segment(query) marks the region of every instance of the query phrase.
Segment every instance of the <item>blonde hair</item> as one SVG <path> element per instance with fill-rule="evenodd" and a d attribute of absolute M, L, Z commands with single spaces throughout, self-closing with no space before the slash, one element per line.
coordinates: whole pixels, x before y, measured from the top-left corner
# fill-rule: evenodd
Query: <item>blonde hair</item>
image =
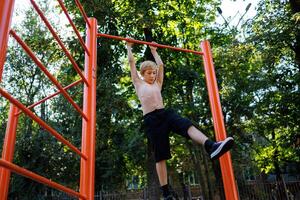
<path fill-rule="evenodd" d="M 151 69 L 156 70 L 157 68 L 157 66 L 155 62 L 147 60 L 147 61 L 142 62 L 141 65 L 140 69 L 140 73 L 143 77 L 145 71 L 149 69 Z"/>

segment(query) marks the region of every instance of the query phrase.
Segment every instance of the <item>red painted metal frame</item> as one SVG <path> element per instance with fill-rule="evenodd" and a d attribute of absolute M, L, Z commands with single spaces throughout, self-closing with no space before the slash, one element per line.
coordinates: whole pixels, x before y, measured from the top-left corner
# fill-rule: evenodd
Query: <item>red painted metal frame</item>
<path fill-rule="evenodd" d="M 80 190 L 83 195 L 87 196 L 87 199 L 92 200 L 94 199 L 94 189 L 95 167 L 95 152 L 96 130 L 96 78 L 97 56 L 97 20 L 93 18 L 89 18 L 89 22 L 90 26 L 86 25 L 86 31 L 87 29 L 86 38 L 86 44 L 90 51 L 91 55 L 89 56 L 85 53 L 85 75 L 89 82 L 89 86 L 84 86 L 84 100 L 83 111 L 87 114 L 89 121 L 82 121 L 82 153 L 88 156 L 88 160 L 81 159 L 80 184 Z"/>
<path fill-rule="evenodd" d="M 212 54 L 209 42 L 207 40 L 202 42 L 201 43 L 201 47 L 203 51 L 203 57 L 205 70 L 205 74 L 206 80 L 209 96 L 210 105 L 213 119 L 215 134 L 217 141 L 223 140 L 227 137 L 226 135 L 226 131 L 224 123 L 224 119 L 221 106 L 218 87 L 213 63 Z M 238 195 L 237 188 L 234 176 L 230 152 L 228 152 L 221 157 L 220 156 L 220 161 L 222 176 L 226 199 L 229 200 L 237 200 L 239 199 Z"/>
<path fill-rule="evenodd" d="M 166 48 L 178 51 L 197 54 L 203 56 L 206 78 L 207 86 L 209 95 L 210 105 L 212 113 L 214 125 L 215 132 L 217 141 L 223 140 L 227 137 L 224 123 L 219 94 L 213 63 L 211 49 L 210 51 L 210 46 L 208 41 L 203 41 L 201 44 L 202 52 L 179 48 L 165 45 L 155 44 L 148 42 L 126 38 L 105 34 L 98 33 L 96 37 L 104 37 L 112 39 L 120 40 L 124 40 L 130 42 L 140 44 L 150 45 L 155 46 L 161 48 Z M 220 162 L 222 174 L 224 188 L 226 197 L 226 199 L 231 200 L 237 200 L 239 199 L 233 171 L 232 162 L 229 152 L 220 158 Z"/>
<path fill-rule="evenodd" d="M 11 104 L 10 107 L 9 115 L 7 125 L 5 137 L 3 145 L 2 155 L 2 159 L 8 162 L 12 162 L 13 160 L 14 150 L 16 138 L 16 134 L 18 121 L 18 116 L 16 116 L 17 111 L 18 113 L 18 109 L 15 105 Z M 0 167 L 0 200 L 6 200 L 8 195 L 9 187 L 10 174 L 11 174 L 10 170 L 6 169 L 7 168 Z"/>
<path fill-rule="evenodd" d="M 4 65 L 6 58 L 6 53 L 9 35 L 9 31 L 11 22 L 14 4 L 15 1 L 13 0 L 0 0 L 0 83 L 1 83 L 3 71 L 4 69 Z"/>
<path fill-rule="evenodd" d="M 166 45 L 158 44 L 154 44 L 150 42 L 147 42 L 139 40 L 135 40 L 130 38 L 126 38 L 118 36 L 111 35 L 100 33 L 99 34 L 98 32 L 97 37 L 103 37 L 118 40 L 122 40 L 138 44 L 141 44 L 154 46 L 160 48 L 165 48 L 183 52 L 196 54 L 199 55 L 203 55 L 203 53 L 198 51 L 192 50 L 181 48 Z"/>
<path fill-rule="evenodd" d="M 74 146 L 56 131 L 52 128 L 46 123 L 38 117 L 31 111 L 25 106 L 17 100 L 15 99 L 8 93 L 2 89 L 0 87 L 0 94 L 7 99 L 12 103 L 15 105 L 25 113 L 31 118 L 48 131 L 61 142 L 67 146 L 76 153 L 82 157 L 82 158 L 87 159 L 87 156 L 82 153 Z"/>
<path fill-rule="evenodd" d="M 91 25 L 89 20 L 83 8 L 83 7 L 79 1 L 80 0 L 75 0 L 75 2 L 80 11 L 83 16 L 85 21 L 88 26 L 88 28 L 91 28 Z"/>
<path fill-rule="evenodd" d="M 61 40 L 58 36 L 57 34 L 52 27 L 49 22 L 44 15 L 37 5 L 34 0 L 30 0 L 30 1 L 35 9 L 50 31 L 62 49 L 65 53 L 67 57 L 68 57 L 74 68 L 81 77 L 86 84 L 88 84 L 88 83 L 80 69 L 74 59 L 66 48 Z"/>
<path fill-rule="evenodd" d="M 31 109 L 40 104 L 51 98 L 56 96 L 57 95 L 61 93 L 61 91 L 58 91 L 54 93 L 53 94 L 46 97 L 31 105 L 26 108 Z M 82 79 L 81 79 L 77 81 L 76 81 L 73 83 L 63 88 L 65 90 L 70 89 L 72 87 L 77 85 L 82 82 Z M 22 111 L 20 111 L 15 115 L 18 115 L 22 113 Z"/>
<path fill-rule="evenodd" d="M 95 156 L 96 122 L 96 67 L 97 45 L 97 22 L 95 18 L 88 19 L 79 1 L 75 2 L 84 16 L 87 23 L 87 42 L 83 46 L 86 55 L 85 68 L 85 77 L 81 72 L 74 60 L 66 49 L 49 23 L 33 0 L 30 1 L 47 26 L 54 37 L 67 55 L 76 70 L 82 79 L 75 82 L 63 88 L 34 54 L 28 46 L 19 38 L 15 32 L 11 30 L 10 33 L 19 43 L 38 66 L 59 90 L 55 93 L 35 103 L 27 108 L 17 100 L 4 90 L 0 88 L 0 94 L 11 102 L 11 106 L 2 154 L 2 159 L 0 159 L 0 200 L 7 200 L 10 175 L 11 171 L 27 177 L 36 181 L 67 193 L 77 198 L 90 200 L 94 199 Z M 16 165 L 12 163 L 15 143 L 17 122 L 19 115 L 22 111 L 48 131 L 61 142 L 81 157 L 80 193 L 75 191 Z M 29 109 L 34 107 L 61 93 L 63 94 L 83 117 L 83 124 L 82 131 L 83 133 L 82 152 L 74 146 L 57 132 L 38 117 Z M 0 82 L 1 82 L 3 67 L 5 61 L 9 32 L 10 24 L 13 8 L 14 0 L 6 0 L 0 2 L 0 21 L 1 19 L 0 30 L 0 59 Z M 83 112 L 68 94 L 66 90 L 82 82 L 85 82 L 84 89 L 84 107 Z M 63 10 L 69 20 L 82 45 L 83 42 L 79 33 L 74 25 L 61 1 L 59 0 Z"/>
<path fill-rule="evenodd" d="M 39 175 L 16 165 L 2 159 L 0 159 L 0 166 L 2 166 L 14 172 L 31 179 L 41 183 L 47 185 L 51 187 L 65 192 L 72 196 L 77 197 L 83 199 L 87 199 L 85 195 L 83 195 L 80 193 L 76 192 L 73 190 L 57 183 Z M 25 190 L 24 192 L 26 192 Z"/>
<path fill-rule="evenodd" d="M 139 44 L 151 45 L 161 48 L 167 48 L 178 51 L 203 55 L 207 86 L 209 94 L 210 105 L 212 113 L 217 141 L 226 139 L 226 133 L 221 106 L 215 72 L 214 70 L 211 50 L 208 40 L 201 43 L 202 52 L 147 42 L 99 33 L 97 35 L 97 21 L 93 18 L 88 19 L 79 1 L 75 0 L 86 22 L 87 30 L 85 64 L 85 77 L 81 72 L 79 68 L 70 54 L 64 46 L 51 26 L 33 0 L 31 2 L 49 29 L 64 51 L 85 84 L 84 89 L 84 104 L 82 113 L 85 120 L 82 121 L 82 148 L 81 152 L 52 128 L 4 90 L 0 88 L 0 94 L 9 100 L 12 104 L 10 112 L 3 150 L 2 159 L 0 159 L 0 166 L 7 168 L 0 168 L 0 200 L 7 199 L 8 184 L 11 171 L 15 172 L 52 187 L 63 191 L 78 198 L 91 200 L 94 199 L 95 156 L 96 122 L 96 77 L 97 37 L 103 37 L 120 40 L 123 40 Z M 18 108 L 38 123 L 60 141 L 81 156 L 80 193 L 74 191 L 50 180 L 11 163 L 13 155 L 18 115 Z M 9 30 L 14 2 L 14 0 L 6 0 L 0 2 L 0 81 L 1 81 L 6 52 Z M 221 169 L 226 198 L 229 200 L 238 200 L 238 196 L 230 154 L 229 152 L 220 158 Z M 60 85 L 41 63 L 34 55 L 27 45 L 21 41 L 15 33 L 11 31 L 12 34 L 37 64 L 54 83 L 60 91 L 41 100 L 29 107 L 33 107 L 60 93 L 67 94 L 65 90 L 75 83 L 63 88 Z"/>
<path fill-rule="evenodd" d="M 69 15 L 67 10 L 62 1 L 63 0 L 57 0 L 59 3 L 69 22 L 71 25 L 79 40 L 81 45 L 84 49 L 87 54 L 90 55 L 90 54 L 79 32 L 73 22 Z"/>
<path fill-rule="evenodd" d="M 36 64 L 45 74 L 51 81 L 61 92 L 64 96 L 74 107 L 81 115 L 83 117 L 86 119 L 87 119 L 87 117 L 83 112 L 79 106 L 75 103 L 69 95 L 63 88 L 60 84 L 55 78 L 55 77 L 51 75 L 51 74 L 47 69 L 35 55 L 32 51 L 20 37 L 12 30 L 10 32 L 11 34 L 22 47 L 26 52 L 32 59 Z"/>

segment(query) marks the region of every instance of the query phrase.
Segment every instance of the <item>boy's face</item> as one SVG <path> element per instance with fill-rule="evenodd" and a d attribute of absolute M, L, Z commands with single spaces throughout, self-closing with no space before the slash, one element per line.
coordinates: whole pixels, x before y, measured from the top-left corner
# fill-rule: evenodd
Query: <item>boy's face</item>
<path fill-rule="evenodd" d="M 156 69 L 149 69 L 145 70 L 143 77 L 145 82 L 150 83 L 148 84 L 153 84 L 156 79 L 157 71 Z"/>

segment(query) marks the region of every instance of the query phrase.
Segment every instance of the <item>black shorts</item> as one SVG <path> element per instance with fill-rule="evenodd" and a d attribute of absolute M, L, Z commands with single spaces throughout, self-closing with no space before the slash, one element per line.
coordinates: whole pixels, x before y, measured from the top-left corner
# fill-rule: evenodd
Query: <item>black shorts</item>
<path fill-rule="evenodd" d="M 193 125 L 191 121 L 178 115 L 174 110 L 170 109 L 158 109 L 146 114 L 144 117 L 144 122 L 146 134 L 149 141 L 154 151 L 156 163 L 162 160 L 166 160 L 171 158 L 170 149 L 169 135 L 170 131 L 178 134 L 190 140 L 189 134 L 188 136 L 187 130 Z"/>

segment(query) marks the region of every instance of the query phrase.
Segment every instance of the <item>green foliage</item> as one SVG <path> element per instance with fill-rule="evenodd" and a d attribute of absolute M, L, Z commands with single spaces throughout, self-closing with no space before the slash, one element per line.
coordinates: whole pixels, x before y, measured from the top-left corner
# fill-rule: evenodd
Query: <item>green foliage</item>
<path fill-rule="evenodd" d="M 299 77 L 299 66 L 297 66 L 297 56 L 295 60 L 296 51 L 294 51 L 299 44 L 296 39 L 300 31 L 299 26 L 296 26 L 297 22 L 292 18 L 292 14 L 288 2 L 287 4 L 270 1 L 268 1 L 260 5 L 257 15 L 250 26 L 252 31 L 249 37 L 249 41 L 256 47 L 261 59 L 260 87 L 255 93 L 256 101 L 254 102 L 255 108 L 251 126 L 255 125 L 257 128 L 253 129 L 257 134 L 263 137 L 265 141 L 255 154 L 255 159 L 258 163 L 260 170 L 266 172 L 273 172 L 276 165 L 280 166 L 281 170 L 284 170 L 285 165 L 290 162 L 299 162 L 299 150 L 292 148 L 296 142 L 295 138 L 299 131 Z M 264 160 L 264 164 L 260 163 Z"/>
<path fill-rule="evenodd" d="M 253 161 L 253 168 L 256 168 L 265 173 L 276 173 L 277 175 L 285 171 L 287 165 L 294 162 L 299 164 L 299 147 L 294 148 L 296 143 L 299 131 L 299 68 L 297 65 L 297 57 L 296 46 L 299 45 L 296 39 L 299 32 L 299 26 L 295 26 L 291 11 L 288 3 L 283 3 L 271 1 L 264 1 L 259 4 L 257 15 L 241 27 L 245 27 L 240 31 L 233 29 L 229 29 L 229 33 L 235 33 L 226 38 L 233 41 L 214 49 L 216 69 L 219 65 L 221 70 L 216 72 L 220 74 L 218 79 L 220 83 L 222 103 L 229 132 L 236 136 L 238 148 L 241 151 L 233 152 L 241 155 L 238 162 L 241 166 L 248 165 L 249 160 Z M 245 34 L 243 39 L 240 37 L 242 33 Z"/>
<path fill-rule="evenodd" d="M 74 153 L 60 143 L 49 133 L 44 130 L 35 122 L 25 115 L 21 114 L 19 118 L 18 125 L 16 145 L 14 159 L 14 163 L 27 169 L 74 189 L 78 187 L 79 167 L 80 160 Z M 17 43 L 14 41 L 10 43 L 7 55 L 7 60 L 3 77 L 3 87 L 22 103 L 27 106 L 55 92 L 54 86 Z M 48 30 L 44 28 L 43 24 L 36 13 L 28 9 L 25 13 L 27 17 L 21 22 L 13 28 L 17 33 L 27 44 L 38 58 L 53 75 L 62 64 L 64 60 L 58 52 L 58 48 Z M 10 198 L 35 199 L 45 199 L 45 191 L 51 190 L 41 184 L 26 178 L 14 174 L 11 181 Z M 62 124 L 63 120 L 58 120 L 53 116 L 57 115 L 55 108 L 55 102 L 51 101 L 47 102 L 34 108 L 33 112 L 65 137 L 80 144 L 80 139 L 77 131 L 73 130 L 70 134 L 74 132 L 78 134 L 72 137 L 68 133 L 64 134 L 64 130 L 68 130 L 73 127 L 68 124 Z M 1 145 L 3 141 L 8 109 L 9 104 L 1 100 L 1 127 Z M 39 2 L 40 7 L 47 13 L 53 12 L 52 8 L 47 6 L 45 2 Z"/>
<path fill-rule="evenodd" d="M 257 14 L 254 18 L 243 23 L 240 27 L 224 24 L 219 27 L 215 27 L 216 8 L 221 2 L 214 0 L 198 1 L 194 0 L 162 1 L 94 0 L 96 1 L 81 1 L 88 15 L 98 19 L 98 32 L 144 40 L 145 28 L 152 30 L 154 40 L 158 43 L 198 50 L 200 41 L 209 38 L 213 49 L 214 61 L 227 133 L 235 138 L 236 145 L 232 152 L 233 163 L 238 181 L 243 179 L 245 173 L 259 171 L 267 174 L 283 172 L 288 164 L 293 163 L 299 164 L 300 150 L 296 143 L 299 136 L 299 100 L 299 67 L 297 53 L 299 29 L 298 14 L 292 12 L 291 4 L 275 1 L 263 1 L 258 5 Z M 126 58 L 125 44 L 119 41 L 99 38 L 97 52 L 97 127 L 96 150 L 96 190 L 125 190 L 129 181 L 134 177 L 139 177 L 139 187 L 147 186 L 147 144 L 143 128 L 141 108 L 130 79 L 129 67 Z M 173 108 L 182 115 L 189 118 L 207 135 L 213 139 L 214 135 L 202 62 L 199 56 L 162 49 L 158 51 L 165 65 L 165 74 L 163 94 L 165 106 Z M 21 114 L 19 122 L 15 158 L 15 163 L 75 189 L 79 187 L 80 158 L 34 122 Z M 47 79 L 16 43 L 12 43 L 8 51 L 8 57 L 4 74 L 4 87 L 23 103 L 29 105 L 52 93 L 54 88 Z M 220 178 L 217 166 L 209 161 L 202 148 L 177 136 L 171 135 L 172 157 L 168 164 L 172 178 L 178 184 L 183 183 L 183 174 L 193 172 L 201 186 L 206 199 L 211 199 Z M 27 18 L 21 26 L 14 28 L 64 87 L 80 78 L 49 33 L 33 11 L 27 11 Z M 59 96 L 34 109 L 33 111 L 78 148 L 81 144 L 81 117 L 63 96 Z M 22 195 L 22 199 L 43 199 L 50 189 L 27 179 L 13 175 L 11 193 L 12 198 Z M 82 48 L 74 35 L 66 35 L 59 30 L 60 35 L 82 70 L 85 62 Z M 64 0 L 83 38 L 85 27 L 84 22 L 73 0 Z M 1 138 L 4 138 L 5 122 L 9 105 L 1 99 L 0 113 Z M 68 91 L 78 105 L 82 106 L 82 85 L 78 85 Z M 133 48 L 138 64 L 145 59 L 147 49 L 141 45 L 137 45 Z M 42 8 L 46 11 L 47 7 L 44 1 Z M 28 191 L 25 195 L 21 191 Z"/>

